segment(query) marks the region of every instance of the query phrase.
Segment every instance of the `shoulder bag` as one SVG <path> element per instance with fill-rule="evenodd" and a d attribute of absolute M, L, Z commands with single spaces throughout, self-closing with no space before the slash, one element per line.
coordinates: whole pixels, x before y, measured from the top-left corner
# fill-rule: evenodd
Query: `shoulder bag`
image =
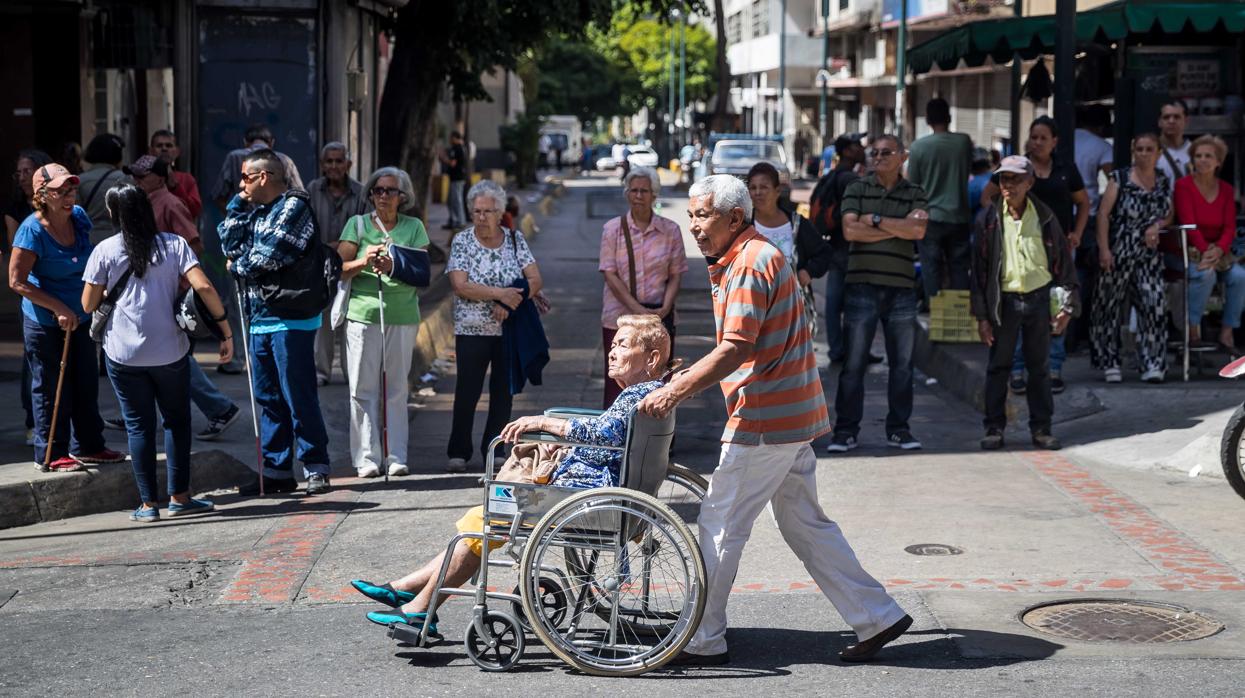
<path fill-rule="evenodd" d="M 106 291 L 105 295 L 100 304 L 92 314 L 89 332 L 91 339 L 97 342 L 101 342 L 110 318 L 114 310 L 117 297 L 124 289 L 133 272 L 128 267 L 112 287 Z"/>
<path fill-rule="evenodd" d="M 338 279 L 337 288 L 331 305 L 330 318 L 330 328 L 337 329 L 345 324 L 351 293 L 351 279 Z M 363 237 L 365 233 L 362 214 L 354 216 L 356 234 L 359 248 L 363 250 Z"/>
<path fill-rule="evenodd" d="M 628 222 L 625 215 L 619 217 L 620 227 L 626 246 L 629 265 L 629 286 L 632 297 L 645 308 L 655 310 L 661 308 L 661 304 L 644 303 L 638 298 L 636 268 L 636 259 Z M 675 331 L 674 320 L 674 312 L 672 308 L 670 313 L 660 319 L 673 340 Z"/>

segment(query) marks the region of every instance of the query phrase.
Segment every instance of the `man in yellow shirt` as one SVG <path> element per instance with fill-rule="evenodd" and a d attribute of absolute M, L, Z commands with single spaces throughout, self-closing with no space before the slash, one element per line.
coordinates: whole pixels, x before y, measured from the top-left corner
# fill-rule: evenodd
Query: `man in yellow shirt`
<path fill-rule="evenodd" d="M 985 436 L 981 442 L 982 449 L 993 450 L 1003 448 L 1006 417 L 1007 380 L 1019 335 L 1030 382 L 1028 391 L 1029 425 L 1035 447 L 1056 451 L 1062 444 L 1050 433 L 1054 406 L 1049 377 L 1049 345 L 1052 329 L 1060 334 L 1078 309 L 1075 272 L 1067 240 L 1052 210 L 1029 194 L 1034 180 L 1033 166 L 1025 156 L 1005 157 L 996 171 L 1002 192 L 977 219 L 972 265 L 972 307 L 982 341 L 990 348 L 985 393 Z"/>

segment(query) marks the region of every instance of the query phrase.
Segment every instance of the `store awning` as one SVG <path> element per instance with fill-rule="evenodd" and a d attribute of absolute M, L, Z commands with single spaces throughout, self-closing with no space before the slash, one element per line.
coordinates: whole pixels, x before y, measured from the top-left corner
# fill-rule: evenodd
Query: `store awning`
<path fill-rule="evenodd" d="M 1006 63 L 1015 55 L 1027 60 L 1053 51 L 1055 38 L 1055 15 L 981 21 L 965 25 L 915 46 L 908 51 L 908 66 L 916 74 L 927 72 L 935 65 L 945 70 L 954 69 L 962 59 L 970 67 L 981 66 L 988 57 L 999 63 Z M 1189 27 L 1198 32 L 1210 32 L 1220 27 L 1231 33 L 1245 32 L 1245 4 L 1235 1 L 1151 2 L 1124 0 L 1094 10 L 1078 13 L 1076 17 L 1076 33 L 1079 44 L 1097 40 L 1118 41 L 1132 34 L 1144 34 L 1152 32 L 1179 33 Z"/>

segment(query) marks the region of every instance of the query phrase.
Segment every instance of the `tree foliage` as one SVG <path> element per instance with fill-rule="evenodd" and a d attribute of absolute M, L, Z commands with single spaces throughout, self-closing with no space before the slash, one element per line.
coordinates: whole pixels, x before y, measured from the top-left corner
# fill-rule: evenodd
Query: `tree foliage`
<path fill-rule="evenodd" d="M 540 51 L 536 64 L 537 98 L 528 104 L 529 110 L 545 114 L 572 114 L 584 121 L 633 113 L 619 96 L 639 90 L 638 81 L 631 73 L 619 69 L 591 42 L 554 36 Z"/>
<path fill-rule="evenodd" d="M 515 70 L 521 60 L 545 44 L 550 36 L 582 36 L 589 25 L 609 26 L 616 10 L 666 17 L 672 7 L 687 5 L 699 10 L 701 0 L 685 3 L 675 0 L 542 0 L 535 2 L 508 0 L 474 0 L 465 3 L 452 0 L 412 0 L 396 14 L 393 30 L 394 48 L 379 109 L 379 162 L 407 168 L 423 206 L 436 147 L 435 106 L 446 87 L 456 100 L 488 100 L 480 76 L 496 69 Z"/>
<path fill-rule="evenodd" d="M 632 113 L 642 106 L 653 106 L 662 102 L 670 87 L 672 76 L 677 90 L 679 75 L 679 54 L 680 26 L 648 18 L 635 18 L 625 11 L 615 14 L 608 32 L 597 37 L 597 43 L 616 69 L 635 78 L 632 90 L 621 93 L 622 101 L 626 102 L 625 113 Z M 712 35 L 697 23 L 686 26 L 685 60 L 686 64 L 685 85 L 687 101 L 707 100 L 714 92 L 716 76 L 715 63 L 716 43 Z"/>

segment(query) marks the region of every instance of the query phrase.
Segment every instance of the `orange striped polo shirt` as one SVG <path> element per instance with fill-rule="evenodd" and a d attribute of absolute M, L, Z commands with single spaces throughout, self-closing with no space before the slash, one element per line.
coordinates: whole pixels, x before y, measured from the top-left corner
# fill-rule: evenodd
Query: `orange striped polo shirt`
<path fill-rule="evenodd" d="M 751 226 L 736 238 L 728 250 L 709 267 L 718 344 L 727 339 L 753 345 L 753 356 L 721 382 L 729 415 L 721 441 L 749 445 L 808 442 L 830 430 L 828 412 L 815 362 L 810 332 L 794 272 L 781 252 Z"/>

